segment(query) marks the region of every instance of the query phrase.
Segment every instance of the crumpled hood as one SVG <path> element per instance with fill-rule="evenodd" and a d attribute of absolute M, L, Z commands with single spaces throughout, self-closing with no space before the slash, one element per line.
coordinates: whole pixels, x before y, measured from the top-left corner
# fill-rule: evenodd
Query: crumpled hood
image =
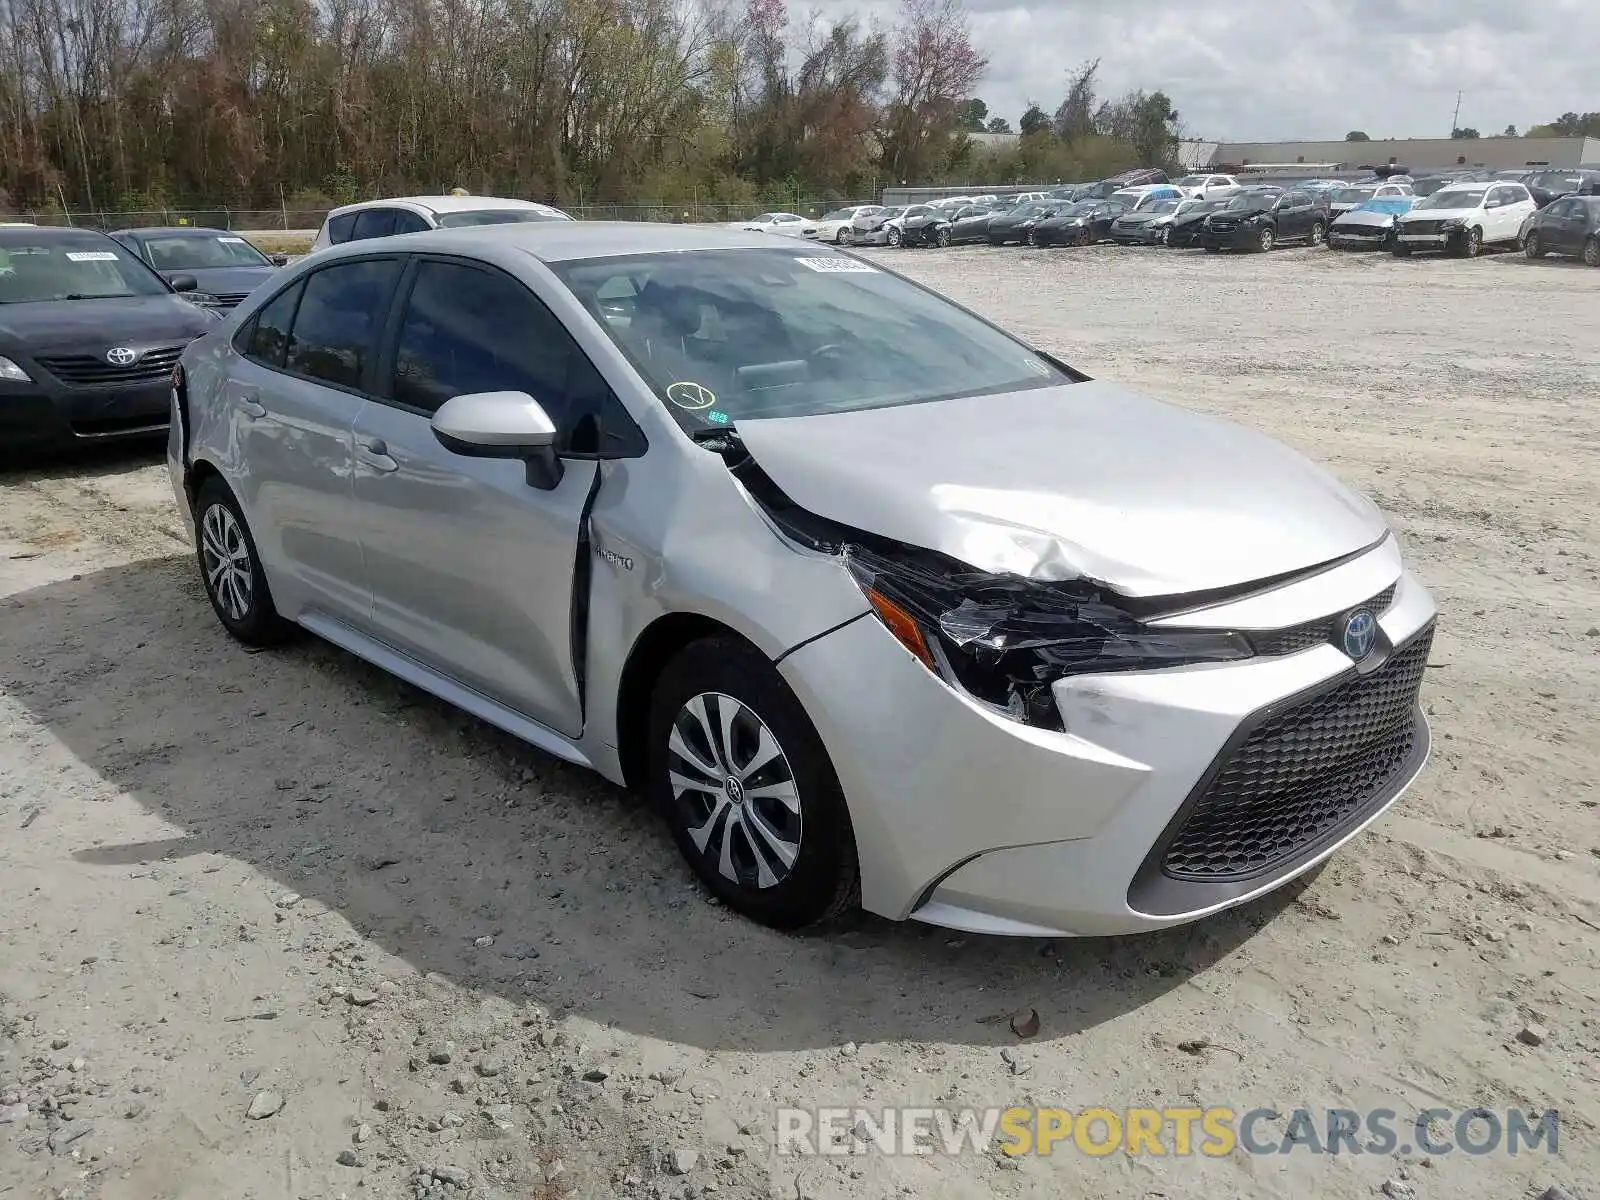
<path fill-rule="evenodd" d="M 1336 227 L 1365 226 L 1387 227 L 1398 219 L 1398 213 L 1369 209 L 1362 207 L 1340 214 L 1332 224 Z"/>
<path fill-rule="evenodd" d="M 980 570 L 1051 580 L 1086 578 L 1133 597 L 1169 596 L 1243 584 L 1319 565 L 1365 548 L 1383 538 L 1387 526 L 1376 506 L 1288 447 L 1243 427 L 1140 396 L 1108 382 L 1086 383 L 838 414 L 739 420 L 738 433 L 755 461 L 797 505 L 829 520 L 953 557 Z"/>

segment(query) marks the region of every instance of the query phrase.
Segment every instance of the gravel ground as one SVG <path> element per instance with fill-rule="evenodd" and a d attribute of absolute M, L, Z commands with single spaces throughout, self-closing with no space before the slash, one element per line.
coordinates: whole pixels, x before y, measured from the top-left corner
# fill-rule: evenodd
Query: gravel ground
<path fill-rule="evenodd" d="M 58 1198 L 719 1196 L 978 1197 L 1394 1197 L 1513 1200 L 1559 1185 L 1576 1199 L 1600 1197 L 1600 736 L 1600 542 L 1600 271 L 1497 255 L 1466 263 L 1293 251 L 1241 258 L 1158 251 L 985 249 L 877 254 L 1091 372 L 1276 433 L 1380 499 L 1443 611 L 1424 697 L 1437 734 L 1432 765 L 1394 812 L 1310 881 L 1199 927 L 1122 941 L 999 941 L 868 919 L 831 936 L 789 939 L 728 916 L 700 894 L 660 828 L 633 798 L 518 744 L 322 644 L 251 655 L 225 637 L 207 608 L 155 456 L 134 451 L 0 474 L 0 1196 Z M 861 1158 L 821 1162 L 771 1156 L 775 1104 L 1219 1105 L 1284 1113 L 1259 1131 L 1276 1138 L 1294 1108 L 1559 1108 L 1559 1153 L 1184 1158 Z M 1032 1009 L 1041 1030 L 1021 1041 L 1006 1017 Z"/>

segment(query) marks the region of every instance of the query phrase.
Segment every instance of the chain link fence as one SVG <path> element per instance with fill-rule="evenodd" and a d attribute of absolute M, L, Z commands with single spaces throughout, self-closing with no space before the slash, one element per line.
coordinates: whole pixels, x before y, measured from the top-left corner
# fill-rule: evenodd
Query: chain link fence
<path fill-rule="evenodd" d="M 255 232 L 316 230 L 329 212 L 326 208 L 308 209 L 242 209 L 221 207 L 208 209 L 89 210 L 65 212 L 58 210 L 23 210 L 15 219 L 38 225 L 85 227 L 104 230 L 164 226 L 188 226 Z M 563 208 L 574 217 L 585 220 L 685 222 L 727 222 L 747 220 L 763 212 L 777 210 L 775 206 L 657 202 L 644 204 L 585 204 Z M 782 206 L 782 210 L 816 218 L 838 206 L 837 202 L 802 198 Z"/>

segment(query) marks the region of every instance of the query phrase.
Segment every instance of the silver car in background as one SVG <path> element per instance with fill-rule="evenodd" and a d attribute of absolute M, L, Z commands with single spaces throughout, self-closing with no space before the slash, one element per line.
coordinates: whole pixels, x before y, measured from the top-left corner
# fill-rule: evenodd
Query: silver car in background
<path fill-rule="evenodd" d="M 170 467 L 178 501 L 193 517 L 201 575 L 220 621 L 244 643 L 271 643 L 300 626 L 548 752 L 650 795 L 698 877 L 733 909 L 785 929 L 818 923 L 857 903 L 880 915 L 998 934 L 1113 934 L 1187 922 L 1270 890 L 1317 864 L 1377 817 L 1421 770 L 1430 741 L 1418 699 L 1436 612 L 1377 509 L 1301 456 L 1260 434 L 1091 379 L 928 290 L 846 252 L 766 235 L 688 226 L 553 222 L 426 233 L 335 247 L 293 266 L 185 352 L 174 378 Z"/>

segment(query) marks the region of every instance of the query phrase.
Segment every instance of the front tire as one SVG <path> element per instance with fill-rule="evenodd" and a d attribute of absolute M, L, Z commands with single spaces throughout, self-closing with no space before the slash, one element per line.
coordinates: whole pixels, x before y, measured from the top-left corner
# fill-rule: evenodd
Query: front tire
<path fill-rule="evenodd" d="M 1537 232 L 1530 232 L 1524 242 L 1523 249 L 1526 257 L 1530 260 L 1536 260 L 1544 257 L 1546 252 L 1540 243 Z"/>
<path fill-rule="evenodd" d="M 835 239 L 835 244 L 839 246 L 844 246 L 849 244 L 850 236 L 850 231 L 845 228 L 841 228 L 836 232 Z"/>
<path fill-rule="evenodd" d="M 1479 256 L 1482 246 L 1482 232 L 1480 228 L 1472 227 L 1462 232 L 1458 237 L 1456 243 L 1456 251 L 1459 256 L 1467 258 L 1475 258 Z"/>
<path fill-rule="evenodd" d="M 764 655 L 731 635 L 694 642 L 667 665 L 655 688 L 648 721 L 648 784 L 680 850 L 698 877 L 725 905 L 778 930 L 796 930 L 835 918 L 859 900 L 859 871 L 853 832 L 841 787 L 820 738 L 794 694 Z"/>
<path fill-rule="evenodd" d="M 1265 226 L 1258 232 L 1257 243 L 1258 249 L 1262 252 L 1270 252 L 1276 244 L 1275 230 L 1270 226 Z"/>
<path fill-rule="evenodd" d="M 291 636 L 295 628 L 279 616 L 272 600 L 257 548 L 236 498 L 220 477 L 212 476 L 199 488 L 195 503 L 195 543 L 203 584 L 216 614 L 227 631 L 240 642 L 253 647 L 277 645 Z"/>
<path fill-rule="evenodd" d="M 1588 267 L 1600 267 L 1600 238 L 1592 237 L 1583 245 L 1582 260 Z"/>
<path fill-rule="evenodd" d="M 937 231 L 936 240 L 938 247 L 943 248 L 948 248 L 951 244 L 951 233 L 949 227 L 942 227 Z"/>
<path fill-rule="evenodd" d="M 902 244 L 903 236 L 899 227 L 890 227 L 886 236 L 887 244 L 892 247 L 900 247 Z"/>
<path fill-rule="evenodd" d="M 1320 220 L 1313 223 L 1309 236 L 1309 244 L 1314 247 L 1320 246 L 1324 244 L 1326 239 L 1326 227 Z"/>

